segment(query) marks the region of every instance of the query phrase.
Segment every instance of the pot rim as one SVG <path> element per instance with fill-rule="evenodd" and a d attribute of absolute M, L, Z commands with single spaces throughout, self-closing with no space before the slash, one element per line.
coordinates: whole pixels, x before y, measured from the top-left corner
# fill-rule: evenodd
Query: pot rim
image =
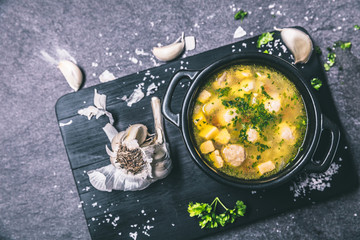
<path fill-rule="evenodd" d="M 255 53 L 238 53 L 227 56 L 211 64 L 199 71 L 190 87 L 186 93 L 181 111 L 181 119 L 180 123 L 183 137 L 185 144 L 193 159 L 203 171 L 218 181 L 230 185 L 242 188 L 256 189 L 274 187 L 287 181 L 304 168 L 313 155 L 316 149 L 320 139 L 320 135 L 322 127 L 322 116 L 320 106 L 311 89 L 311 86 L 307 83 L 302 75 L 297 68 L 286 61 L 278 57 L 263 53 L 253 52 Z M 189 115 L 192 111 L 191 105 L 194 99 L 197 95 L 197 91 L 206 81 L 206 77 L 221 69 L 234 64 L 253 64 L 264 65 L 275 69 L 285 75 L 291 82 L 295 84 L 303 100 L 305 107 L 308 120 L 307 123 L 307 129 L 304 137 L 303 144 L 307 141 L 309 145 L 302 152 L 298 153 L 294 160 L 283 169 L 276 173 L 267 177 L 252 180 L 248 180 L 232 177 L 217 170 L 207 163 L 192 143 L 191 125 Z M 309 114 L 313 119 L 311 123 L 309 120 Z M 297 82 L 293 82 L 295 78 Z M 309 127 L 312 129 L 310 133 Z"/>

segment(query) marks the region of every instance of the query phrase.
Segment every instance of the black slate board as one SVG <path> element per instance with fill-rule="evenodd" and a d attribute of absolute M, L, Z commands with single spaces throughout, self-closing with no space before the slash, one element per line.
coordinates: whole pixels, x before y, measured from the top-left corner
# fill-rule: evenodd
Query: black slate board
<path fill-rule="evenodd" d="M 259 49 L 256 48 L 257 36 L 193 56 L 185 58 L 109 82 L 90 87 L 61 97 L 56 104 L 56 115 L 59 123 L 66 123 L 72 120 L 71 124 L 60 127 L 61 132 L 92 239 L 128 239 L 137 234 L 137 239 L 190 239 L 197 238 L 255 221 L 284 211 L 319 202 L 355 189 L 358 185 L 358 179 L 344 132 L 342 131 L 340 145 L 333 164 L 328 172 L 319 174 L 302 173 L 292 181 L 275 189 L 255 191 L 239 189 L 223 185 L 210 178 L 196 166 L 186 149 L 179 130 L 165 120 L 166 131 L 171 148 L 171 152 L 174 168 L 168 177 L 153 184 L 143 191 L 133 192 L 114 191 L 110 193 L 97 191 L 89 182 L 86 171 L 110 164 L 105 149 L 108 140 L 102 128 L 108 121 L 106 117 L 88 120 L 84 116 L 76 115 L 79 109 L 93 105 L 94 88 L 100 93 L 107 95 L 107 108 L 115 117 L 115 128 L 123 130 L 129 125 L 137 122 L 145 124 L 152 130 L 153 122 L 150 104 L 150 96 L 162 97 L 174 72 L 181 69 L 200 69 L 223 57 L 234 53 L 269 50 L 270 54 L 279 56 L 292 63 L 294 58 L 284 47 L 280 39 L 279 33 L 275 33 L 273 42 Z M 190 201 L 211 202 L 216 196 L 220 197 L 226 205 L 233 206 L 237 200 L 242 200 L 248 205 L 246 216 L 237 220 L 234 224 L 211 230 L 201 230 L 196 219 L 190 218 L 187 212 L 187 206 Z M 315 93 L 319 100 L 323 113 L 334 122 L 341 126 L 319 57 L 314 52 L 308 64 L 297 66 L 308 80 L 318 76 L 324 83 L 320 90 Z M 124 95 L 129 96 L 138 84 L 144 84 L 144 93 L 151 83 L 159 84 L 157 91 L 129 108 L 120 98 Z M 190 83 L 182 82 L 175 92 L 173 108 L 179 110 L 186 90 Z M 324 137 L 318 155 L 326 150 L 326 137 Z M 319 180 L 322 184 L 313 184 L 312 179 Z"/>

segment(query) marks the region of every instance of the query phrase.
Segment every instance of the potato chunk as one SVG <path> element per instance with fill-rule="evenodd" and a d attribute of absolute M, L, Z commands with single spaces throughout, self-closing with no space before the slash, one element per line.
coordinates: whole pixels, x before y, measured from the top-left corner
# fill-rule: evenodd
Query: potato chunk
<path fill-rule="evenodd" d="M 230 144 L 223 148 L 222 153 L 225 161 L 229 163 L 231 165 L 236 167 L 241 165 L 245 160 L 245 150 L 243 146 L 236 144 Z"/>
<path fill-rule="evenodd" d="M 213 151 L 215 152 L 210 153 L 210 155 L 209 156 L 211 161 L 213 161 L 214 165 L 216 168 L 220 168 L 223 167 L 224 162 L 218 150 Z"/>
<path fill-rule="evenodd" d="M 211 97 L 211 93 L 206 90 L 203 90 L 199 95 L 197 99 L 199 101 L 202 103 L 203 103 L 207 102 L 210 98 Z"/>
<path fill-rule="evenodd" d="M 206 139 L 207 140 L 213 139 L 214 138 L 218 135 L 219 131 L 217 127 L 214 126 L 209 124 L 210 125 L 207 125 L 200 131 L 199 136 Z"/>
<path fill-rule="evenodd" d="M 210 140 L 203 142 L 200 146 L 200 151 L 204 154 L 206 154 L 214 151 L 215 149 L 215 148 L 212 141 Z"/>
<path fill-rule="evenodd" d="M 229 142 L 231 137 L 227 129 L 224 129 L 220 130 L 219 134 L 214 138 L 215 142 L 219 144 L 225 145 Z"/>
<path fill-rule="evenodd" d="M 201 112 L 199 112 L 193 116 L 193 121 L 195 125 L 198 129 L 202 129 L 207 123 L 205 115 Z"/>
<path fill-rule="evenodd" d="M 262 175 L 267 172 L 271 171 L 275 169 L 275 166 L 273 162 L 272 161 L 268 161 L 263 163 L 262 163 L 257 166 L 260 174 Z"/>

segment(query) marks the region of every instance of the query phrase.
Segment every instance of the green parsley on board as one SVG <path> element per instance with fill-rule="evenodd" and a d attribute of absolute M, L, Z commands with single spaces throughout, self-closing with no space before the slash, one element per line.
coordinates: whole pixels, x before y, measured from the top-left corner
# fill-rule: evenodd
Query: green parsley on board
<path fill-rule="evenodd" d="M 322 85 L 322 81 L 318 78 L 314 78 L 312 79 L 311 80 L 311 84 L 314 89 L 319 90 L 319 89 Z"/>
<path fill-rule="evenodd" d="M 319 46 L 315 46 L 315 52 L 320 55 L 322 54 L 322 51 L 320 47 Z"/>
<path fill-rule="evenodd" d="M 329 71 L 331 67 L 335 64 L 336 56 L 334 50 L 339 47 L 344 50 L 349 49 L 351 48 L 352 44 L 351 42 L 344 42 L 340 40 L 341 41 L 337 41 L 334 43 L 332 48 L 327 48 L 327 49 L 329 52 L 327 56 L 326 62 L 324 65 L 324 69 L 327 71 Z"/>
<path fill-rule="evenodd" d="M 205 228 L 216 228 L 219 226 L 224 226 L 229 223 L 233 223 L 236 219 L 244 215 L 246 211 L 246 206 L 243 202 L 238 200 L 235 205 L 233 209 L 229 209 L 222 203 L 218 197 L 216 197 L 211 204 L 205 203 L 197 203 L 199 202 L 194 203 L 190 202 L 188 206 L 188 211 L 191 217 L 195 217 L 199 218 L 199 225 L 202 229 Z M 222 206 L 225 212 L 218 214 L 216 212 L 217 205 L 218 203 Z"/>
<path fill-rule="evenodd" d="M 337 55 L 333 52 L 329 52 L 327 56 L 327 59 L 325 64 L 324 65 L 325 70 L 328 71 L 329 71 L 331 67 L 335 64 L 336 56 Z"/>
<path fill-rule="evenodd" d="M 274 33 L 267 32 L 262 34 L 261 34 L 258 39 L 257 44 L 257 48 L 260 48 L 262 44 L 263 45 L 264 45 L 271 41 L 275 40 L 274 39 L 273 37 Z"/>
<path fill-rule="evenodd" d="M 347 49 L 351 48 L 352 43 L 350 42 L 336 41 L 338 42 L 335 42 L 333 46 L 335 47 L 333 48 L 339 47 L 344 50 Z"/>
<path fill-rule="evenodd" d="M 242 22 L 244 18 L 248 15 L 248 12 L 245 11 L 241 9 L 241 10 L 237 12 L 234 16 L 235 21 L 236 20 L 239 20 L 240 18 L 241 22 Z"/>

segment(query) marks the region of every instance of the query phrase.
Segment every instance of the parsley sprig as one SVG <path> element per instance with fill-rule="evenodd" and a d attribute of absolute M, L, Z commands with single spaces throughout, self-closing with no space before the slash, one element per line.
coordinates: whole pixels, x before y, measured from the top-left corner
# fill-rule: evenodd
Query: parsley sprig
<path fill-rule="evenodd" d="M 258 39 L 257 44 L 257 48 L 259 48 L 263 45 L 264 45 L 273 40 L 275 39 L 273 37 L 274 33 L 267 32 L 262 34 L 261 34 Z"/>
<path fill-rule="evenodd" d="M 340 40 L 341 41 L 337 41 L 333 44 L 332 48 L 327 48 L 328 52 L 327 56 L 326 63 L 324 63 L 324 67 L 326 71 L 329 71 L 330 69 L 335 63 L 336 58 L 335 49 L 339 47 L 344 50 L 349 49 L 351 48 L 352 44 L 351 42 L 344 42 Z"/>
<path fill-rule="evenodd" d="M 242 22 L 244 18 L 248 15 L 248 12 L 245 11 L 241 9 L 241 10 L 237 12 L 234 16 L 234 19 L 237 20 L 241 19 L 241 23 Z"/>
<path fill-rule="evenodd" d="M 311 84 L 314 89 L 319 90 L 322 85 L 322 81 L 318 78 L 315 78 L 311 79 Z"/>
<path fill-rule="evenodd" d="M 197 203 L 199 202 L 194 203 L 190 202 L 188 206 L 188 211 L 191 217 L 195 217 L 200 218 L 199 222 L 199 226 L 203 229 L 204 228 L 216 228 L 219 226 L 224 226 L 229 223 L 233 223 L 236 219 L 245 214 L 246 210 L 246 206 L 243 202 L 238 200 L 235 205 L 233 209 L 229 209 L 222 203 L 218 197 L 216 197 L 211 204 L 205 203 Z M 218 203 L 222 206 L 225 212 L 218 214 L 216 212 L 217 205 Z"/>

